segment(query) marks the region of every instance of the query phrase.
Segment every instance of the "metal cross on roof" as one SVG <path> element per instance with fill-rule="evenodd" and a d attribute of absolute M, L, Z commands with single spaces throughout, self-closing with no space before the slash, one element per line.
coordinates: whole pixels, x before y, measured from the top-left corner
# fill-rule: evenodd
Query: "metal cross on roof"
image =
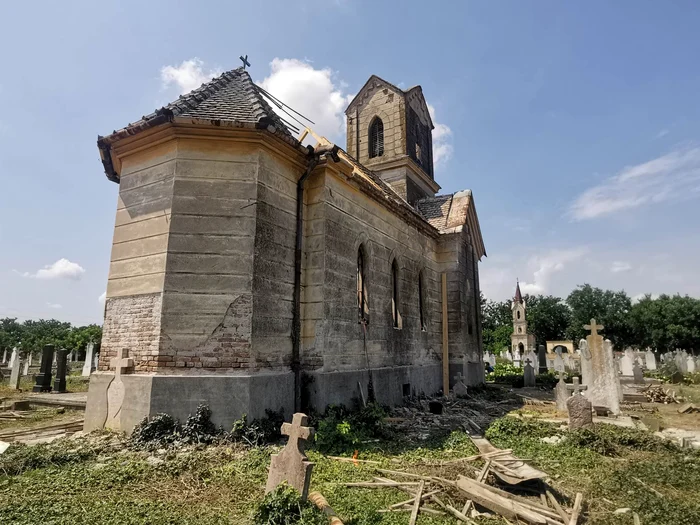
<path fill-rule="evenodd" d="M 243 63 L 243 68 L 245 71 L 246 67 L 251 67 L 251 65 L 248 60 L 248 56 L 246 53 L 245 57 L 241 55 L 239 58 Z"/>

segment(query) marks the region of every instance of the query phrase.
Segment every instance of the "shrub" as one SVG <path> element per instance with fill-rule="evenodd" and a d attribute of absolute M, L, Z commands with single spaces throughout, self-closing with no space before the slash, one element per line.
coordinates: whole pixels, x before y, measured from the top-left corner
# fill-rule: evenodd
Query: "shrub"
<path fill-rule="evenodd" d="M 256 419 L 252 422 L 248 423 L 246 414 L 234 422 L 232 429 L 229 435 L 229 440 L 242 442 L 252 446 L 258 446 L 275 442 L 279 440 L 281 436 L 281 427 L 284 422 L 284 414 L 282 408 L 277 412 L 267 409 L 265 418 Z"/>
<path fill-rule="evenodd" d="M 167 414 L 158 414 L 151 418 L 146 417 L 134 428 L 128 443 L 135 448 L 149 449 L 166 448 L 170 446 L 180 446 L 190 444 L 211 444 L 225 437 L 223 429 L 216 427 L 211 421 L 211 411 L 208 406 L 202 404 L 197 407 L 196 413 L 189 416 L 183 427 L 178 420 Z"/>
<path fill-rule="evenodd" d="M 252 519 L 254 525 L 327 525 L 329 519 L 311 503 L 302 501 L 299 492 L 283 483 L 273 491 L 267 494 L 254 511 Z"/>
<path fill-rule="evenodd" d="M 370 403 L 365 407 L 352 411 L 341 405 L 332 405 L 328 406 L 323 416 L 314 422 L 316 428 L 315 441 L 316 445 L 321 452 L 340 452 L 355 448 L 365 440 L 380 437 L 384 434 L 384 427 L 383 420 L 386 414 L 383 408 L 375 403 Z"/>

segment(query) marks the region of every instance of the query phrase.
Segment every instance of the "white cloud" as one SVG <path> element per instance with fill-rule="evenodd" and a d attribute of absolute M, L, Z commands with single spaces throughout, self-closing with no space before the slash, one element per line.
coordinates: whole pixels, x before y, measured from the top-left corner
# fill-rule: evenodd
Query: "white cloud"
<path fill-rule="evenodd" d="M 50 265 L 48 265 L 34 273 L 26 272 L 18 272 L 16 269 L 15 272 L 24 277 L 49 280 L 63 278 L 75 280 L 79 280 L 85 272 L 85 269 L 77 263 L 72 262 L 67 259 L 63 258 Z"/>
<path fill-rule="evenodd" d="M 583 256 L 587 250 L 584 248 L 573 248 L 575 249 L 553 250 L 541 256 L 537 255 L 531 258 L 528 266 L 536 268 L 533 274 L 533 282 L 521 281 L 520 286 L 522 292 L 528 294 L 542 294 L 550 292 L 549 286 L 551 281 L 552 275 L 563 270 L 567 264 Z"/>
<path fill-rule="evenodd" d="M 167 89 L 173 86 L 177 87 L 179 94 L 184 94 L 189 92 L 221 74 L 222 70 L 218 68 L 212 69 L 205 69 L 203 61 L 195 57 L 184 61 L 178 66 L 174 66 L 170 65 L 162 67 L 160 73 L 163 89 Z"/>
<path fill-rule="evenodd" d="M 59 309 L 63 308 L 61 304 L 48 302 L 46 304 L 49 308 L 54 309 Z"/>
<path fill-rule="evenodd" d="M 431 118 L 435 127 L 432 132 L 433 142 L 433 160 L 435 167 L 437 167 L 449 161 L 453 153 L 452 138 L 452 131 L 447 125 L 440 123 L 436 120 L 435 111 L 434 107 L 430 104 L 427 104 Z"/>
<path fill-rule="evenodd" d="M 104 305 L 106 301 L 106 291 L 99 296 L 97 300 L 99 304 Z"/>
<path fill-rule="evenodd" d="M 626 167 L 617 174 L 609 178 L 600 184 L 586 190 L 577 198 L 568 211 L 568 215 L 574 220 L 579 221 L 592 219 L 642 206 L 700 196 L 700 146 L 686 149 L 678 149 L 660 157 L 638 165 Z"/>
<path fill-rule="evenodd" d="M 310 63 L 296 59 L 288 59 L 274 58 L 270 65 L 270 74 L 258 84 L 285 104 L 316 122 L 311 127 L 317 133 L 337 142 L 341 142 L 345 134 L 345 109 L 354 96 L 346 92 L 346 85 L 336 79 L 331 68 L 315 69 Z M 273 106 L 282 118 L 299 128 L 300 126 L 285 113 Z"/>
<path fill-rule="evenodd" d="M 610 268 L 610 271 L 614 273 L 626 272 L 632 269 L 632 267 L 629 263 L 622 261 L 613 261 L 613 262 Z"/>
<path fill-rule="evenodd" d="M 656 138 L 661 138 L 669 134 L 671 132 L 667 129 L 662 129 L 656 136 Z"/>

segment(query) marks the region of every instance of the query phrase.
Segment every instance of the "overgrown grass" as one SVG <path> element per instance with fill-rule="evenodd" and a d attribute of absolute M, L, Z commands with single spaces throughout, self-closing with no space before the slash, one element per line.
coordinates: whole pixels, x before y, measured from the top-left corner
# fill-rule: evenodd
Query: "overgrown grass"
<path fill-rule="evenodd" d="M 110 524 L 161 523 L 204 525 L 219 523 L 250 523 L 264 496 L 264 487 L 271 454 L 280 449 L 273 446 L 249 448 L 237 442 L 213 446 L 193 445 L 164 451 L 118 450 L 119 441 L 106 433 L 100 439 L 63 440 L 50 445 L 31 447 L 13 446 L 0 457 L 0 523 Z M 506 417 L 493 421 L 486 434 L 495 446 L 513 449 L 515 454 L 552 476 L 555 489 L 571 499 L 577 490 L 584 493 L 586 523 L 606 525 L 632 524 L 631 515 L 614 515 L 615 508 L 628 507 L 640 515 L 642 523 L 660 525 L 688 525 L 700 523 L 700 456 L 660 440 L 645 432 L 602 425 L 589 430 L 569 433 L 551 424 Z M 444 464 L 440 462 L 468 456 L 477 451 L 466 434 L 460 431 L 412 444 L 382 428 L 378 438 L 335 444 L 334 453 L 350 456 L 358 449 L 359 459 L 376 460 L 386 469 L 418 472 L 452 478 L 480 467 L 480 462 Z M 407 514 L 381 514 L 376 511 L 407 498 L 406 494 L 394 489 L 375 490 L 345 487 L 346 482 L 368 480 L 377 475 L 374 464 L 335 461 L 313 448 L 307 453 L 315 465 L 310 489 L 319 490 L 348 525 L 406 524 Z M 421 514 L 421 525 L 456 524 L 451 518 Z M 567 438 L 558 445 L 545 444 L 541 439 L 557 435 Z M 317 513 L 309 512 L 304 521 L 289 522 L 316 525 Z M 453 494 L 445 497 L 460 509 L 465 500 Z M 294 506 L 293 497 L 276 503 Z"/>

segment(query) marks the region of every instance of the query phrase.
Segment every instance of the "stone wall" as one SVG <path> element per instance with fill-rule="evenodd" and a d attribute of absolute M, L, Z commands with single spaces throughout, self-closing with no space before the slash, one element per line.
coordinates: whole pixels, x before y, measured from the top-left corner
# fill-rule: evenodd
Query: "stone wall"
<path fill-rule="evenodd" d="M 372 91 L 365 102 L 358 106 L 359 113 L 353 123 L 357 124 L 356 128 L 359 135 L 359 143 L 358 160 L 371 169 L 373 165 L 406 155 L 406 114 L 403 96 L 387 88 L 377 88 Z M 384 154 L 380 157 L 369 158 L 369 128 L 375 116 L 381 118 L 384 126 Z M 347 140 L 349 145 L 354 138 L 349 135 Z"/>

